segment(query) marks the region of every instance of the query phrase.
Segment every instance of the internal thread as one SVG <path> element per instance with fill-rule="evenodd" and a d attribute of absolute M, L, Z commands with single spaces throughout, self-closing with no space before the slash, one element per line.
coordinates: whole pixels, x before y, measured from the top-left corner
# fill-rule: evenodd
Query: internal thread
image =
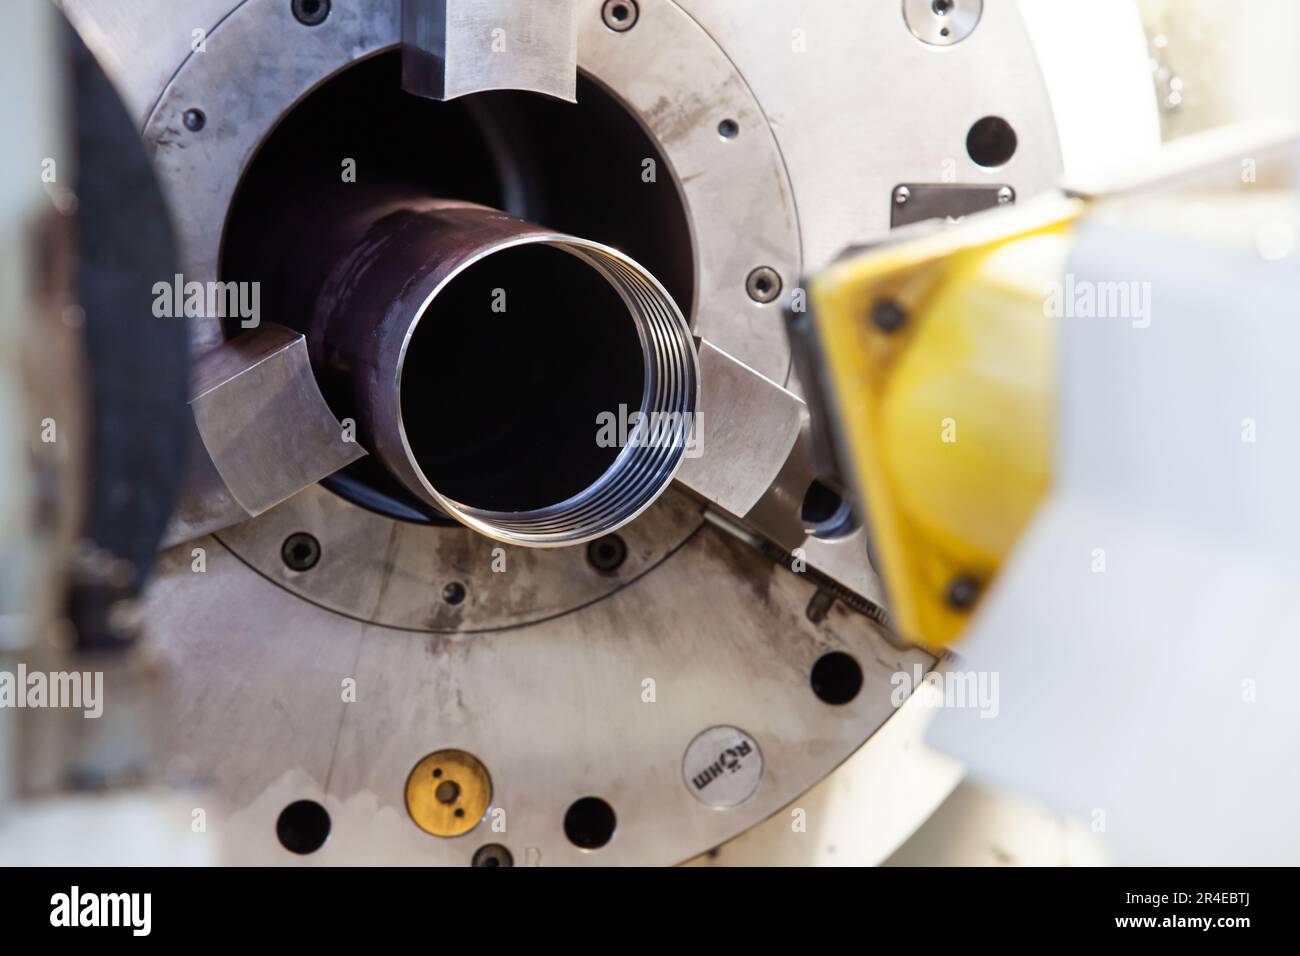
<path fill-rule="evenodd" d="M 614 531 L 647 509 L 672 481 L 686 453 L 698 406 L 698 359 L 689 326 L 670 296 L 652 276 L 621 254 L 600 245 L 579 240 L 553 238 L 544 242 L 576 256 L 601 274 L 621 296 L 640 337 L 644 361 L 645 383 L 640 409 L 641 418 L 608 469 L 587 488 L 567 500 L 535 510 L 512 512 L 493 511 L 471 507 L 437 493 L 442 504 L 459 520 L 494 538 L 528 546 L 562 546 L 582 543 Z M 596 442 L 597 422 L 592 421 L 592 440 Z"/>

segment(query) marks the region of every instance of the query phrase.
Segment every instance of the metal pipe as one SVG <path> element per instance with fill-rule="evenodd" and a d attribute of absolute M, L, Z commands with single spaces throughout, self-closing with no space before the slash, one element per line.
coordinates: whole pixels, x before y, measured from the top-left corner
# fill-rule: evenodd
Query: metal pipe
<path fill-rule="evenodd" d="M 577 544 L 613 531 L 645 510 L 671 482 L 684 456 L 695 419 L 700 369 L 689 325 L 655 277 L 615 249 L 529 224 L 486 207 L 457 201 L 401 199 L 340 221 L 325 248 L 339 249 L 316 297 L 308 337 L 313 363 L 340 415 L 355 417 L 359 439 L 409 492 L 491 538 L 537 548 Z"/>

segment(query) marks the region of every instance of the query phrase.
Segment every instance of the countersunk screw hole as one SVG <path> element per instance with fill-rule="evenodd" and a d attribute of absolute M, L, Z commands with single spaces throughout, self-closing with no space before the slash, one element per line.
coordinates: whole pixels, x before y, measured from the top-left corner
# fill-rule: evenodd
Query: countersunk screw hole
<path fill-rule="evenodd" d="M 588 544 L 587 557 L 591 567 L 604 574 L 611 574 L 617 571 L 626 560 L 628 553 L 627 545 L 621 537 L 615 534 L 610 534 L 597 539 Z"/>
<path fill-rule="evenodd" d="M 721 138 L 728 140 L 735 138 L 739 132 L 739 125 L 734 119 L 724 119 L 719 124 L 717 130 Z"/>
<path fill-rule="evenodd" d="M 634 26 L 639 18 L 639 8 L 634 0 L 606 0 L 602 8 L 602 20 L 609 29 L 615 32 L 626 32 Z"/>
<path fill-rule="evenodd" d="M 330 12 L 331 5 L 330 0 L 292 0 L 291 7 L 294 16 L 299 22 L 307 26 L 317 26 L 324 22 Z"/>
<path fill-rule="evenodd" d="M 183 113 L 183 123 L 186 129 L 192 132 L 197 132 L 203 129 L 206 124 L 206 116 L 202 110 L 195 108 L 190 108 Z"/>
<path fill-rule="evenodd" d="M 479 848 L 474 854 L 472 861 L 472 867 L 513 867 L 513 856 L 507 848 L 500 844 L 488 844 Z"/>
<path fill-rule="evenodd" d="M 286 566 L 292 570 L 299 572 L 310 570 L 317 564 L 321 556 L 321 547 L 318 540 L 311 534 L 304 532 L 297 532 L 288 536 L 283 543 L 281 551 L 282 559 Z"/>
<path fill-rule="evenodd" d="M 782 281 L 780 275 L 773 269 L 767 266 L 762 266 L 751 271 L 746 280 L 746 291 L 750 298 L 757 303 L 766 304 L 774 301 L 779 295 L 782 288 Z"/>

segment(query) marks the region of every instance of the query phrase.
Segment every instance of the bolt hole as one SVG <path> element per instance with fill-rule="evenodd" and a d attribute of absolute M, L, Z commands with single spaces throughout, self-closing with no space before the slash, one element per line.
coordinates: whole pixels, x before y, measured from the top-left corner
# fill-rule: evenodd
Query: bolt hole
<path fill-rule="evenodd" d="M 940 30 L 940 35 L 945 38 L 949 36 L 951 32 L 949 28 L 945 27 Z"/>
<path fill-rule="evenodd" d="M 461 808 L 457 808 L 454 812 L 454 816 L 458 818 L 463 818 L 465 811 Z"/>
<path fill-rule="evenodd" d="M 933 12 L 938 16 L 945 16 L 952 10 L 955 5 L 954 0 L 933 0 L 931 7 Z M 944 34 L 948 32 L 945 29 Z"/>
<path fill-rule="evenodd" d="M 321 847 L 329 836 L 331 824 L 329 814 L 321 804 L 311 800 L 301 800 L 290 804 L 280 813 L 276 825 L 277 836 L 282 845 L 291 852 L 302 855 L 313 853 Z"/>
<path fill-rule="evenodd" d="M 488 844 L 479 848 L 475 853 L 472 859 L 472 867 L 513 867 L 513 856 L 507 848 L 500 844 Z"/>
<path fill-rule="evenodd" d="M 443 590 L 443 598 L 446 603 L 453 605 L 457 605 L 463 602 L 466 596 L 466 589 L 460 582 L 451 582 L 446 585 Z"/>
<path fill-rule="evenodd" d="M 308 26 L 316 26 L 322 23 L 328 17 L 330 10 L 330 0 L 292 0 L 291 9 L 295 18 L 301 23 Z"/>
<path fill-rule="evenodd" d="M 627 545 L 619 535 L 607 535 L 589 543 L 587 551 L 588 560 L 592 567 L 603 574 L 611 574 L 618 570 L 625 561 L 628 554 Z"/>
<path fill-rule="evenodd" d="M 444 772 L 439 768 L 433 770 L 433 774 L 434 778 L 441 778 Z"/>
<path fill-rule="evenodd" d="M 986 116 L 973 124 L 968 133 L 966 144 L 969 157 L 978 165 L 984 167 L 997 167 L 1005 164 L 1014 156 L 1018 143 L 1017 135 L 1009 123 L 1000 117 L 994 116 Z"/>
<path fill-rule="evenodd" d="M 630 29 L 637 21 L 639 14 L 638 6 L 632 0 L 607 0 L 602 8 L 602 19 L 607 27 L 616 32 L 624 32 Z"/>
<path fill-rule="evenodd" d="M 321 555 L 321 548 L 318 540 L 313 536 L 305 532 L 297 532 L 288 536 L 282 545 L 281 554 L 283 562 L 292 570 L 300 572 L 309 570 L 317 564 Z"/>
<path fill-rule="evenodd" d="M 853 700 L 860 691 L 863 681 L 863 675 L 860 665 L 853 657 L 843 652 L 833 651 L 824 655 L 817 660 L 811 671 L 811 686 L 816 696 L 825 703 L 832 705 L 843 705 Z"/>
<path fill-rule="evenodd" d="M 616 818 L 613 808 L 600 797 L 588 796 L 575 801 L 566 812 L 564 819 L 564 831 L 570 842 L 581 849 L 590 850 L 597 849 L 607 844 L 612 837 L 616 826 Z"/>
<path fill-rule="evenodd" d="M 761 304 L 766 304 L 776 300 L 782 288 L 782 281 L 780 276 L 773 268 L 766 266 L 761 266 L 751 271 L 746 279 L 746 292 L 752 300 Z"/>
<path fill-rule="evenodd" d="M 728 140 L 735 138 L 739 132 L 739 125 L 734 119 L 724 119 L 719 124 L 717 130 L 721 138 Z"/>
<path fill-rule="evenodd" d="M 185 111 L 183 115 L 183 123 L 186 129 L 192 132 L 196 132 L 202 130 L 206 124 L 206 117 L 203 111 L 197 108 L 192 108 Z"/>

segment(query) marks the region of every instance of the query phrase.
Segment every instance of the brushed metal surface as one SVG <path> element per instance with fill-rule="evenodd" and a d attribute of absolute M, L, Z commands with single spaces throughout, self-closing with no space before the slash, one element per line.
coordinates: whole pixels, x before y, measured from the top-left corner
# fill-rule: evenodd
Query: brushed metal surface
<path fill-rule="evenodd" d="M 701 524 L 699 506 L 678 492 L 669 491 L 648 511 L 618 533 L 628 547 L 627 558 L 614 574 L 601 574 L 589 565 L 584 547 L 545 551 L 502 544 L 468 529 L 398 521 L 355 506 L 316 485 L 255 520 L 218 532 L 222 543 L 259 574 L 302 599 L 349 617 L 397 629 L 451 633 L 518 627 L 566 614 L 611 594 L 649 572 L 679 549 Z M 286 567 L 279 551 L 288 535 L 302 531 L 312 534 L 321 544 L 321 559 L 310 571 L 299 573 Z M 454 606 L 443 599 L 443 588 L 454 582 L 465 587 L 465 598 Z"/>
<path fill-rule="evenodd" d="M 194 369 L 191 405 L 200 439 L 231 497 L 251 516 L 261 513 L 366 454 L 358 442 L 345 440 L 345 429 L 325 403 L 310 364 L 304 336 L 273 322 L 235 337 L 201 356 Z"/>
<path fill-rule="evenodd" d="M 723 534 L 706 527 L 650 574 L 575 613 L 532 625 L 473 634 L 415 634 L 354 621 L 310 604 L 256 575 L 210 537 L 206 573 L 192 573 L 188 548 L 167 552 L 147 608 L 162 657 L 172 671 L 177 708 L 172 753 L 214 783 L 228 810 L 209 813 L 209 831 L 222 834 L 227 862 L 288 864 L 391 863 L 466 865 L 481 843 L 505 843 L 519 865 L 670 864 L 725 840 L 777 810 L 824 775 L 894 712 L 889 676 L 897 670 L 933 663 L 922 651 L 893 649 L 864 616 L 836 607 L 819 626 L 802 614 L 814 586 Z M 420 832 L 404 810 L 404 784 L 421 757 L 444 746 L 465 749 L 482 760 L 493 779 L 494 807 L 504 810 L 506 831 L 493 831 L 491 818 L 461 838 L 441 839 Z M 688 746 L 703 729 L 723 724 L 741 727 L 763 748 L 764 772 L 758 792 L 738 807 L 723 811 L 703 805 L 684 786 L 680 769 Z M 333 818 L 330 839 L 318 853 L 300 858 L 274 840 L 275 817 L 298 798 L 321 801 Z M 851 653 L 865 672 L 864 690 L 847 706 L 825 705 L 810 690 L 809 673 L 818 656 L 833 649 Z M 563 834 L 563 816 L 571 802 L 588 794 L 603 797 L 617 812 L 618 828 L 609 844 L 597 851 L 580 851 Z M 354 679 L 356 702 L 343 701 L 343 681 Z M 645 680 L 654 680 L 655 702 L 644 701 Z"/>
<path fill-rule="evenodd" d="M 173 751 L 213 782 L 228 809 L 218 817 L 230 859 L 242 862 L 467 862 L 481 843 L 505 843 L 517 863 L 673 863 L 723 841 L 771 814 L 838 764 L 892 714 L 890 674 L 931 659 L 920 651 L 893 649 L 868 619 L 836 604 L 819 624 L 804 615 L 816 585 L 700 521 L 698 507 L 673 491 L 628 528 L 627 579 L 596 579 L 575 551 L 541 554 L 501 575 L 484 564 L 492 544 L 461 528 L 401 529 L 314 486 L 247 524 L 205 540 L 207 571 L 195 574 L 188 547 L 168 553 L 148 606 L 154 636 L 173 667 L 178 705 Z M 695 301 L 683 304 L 700 336 L 773 382 L 791 384 L 781 311 L 804 273 L 888 232 L 893 186 L 902 182 L 1008 183 L 1023 199 L 1054 184 L 1061 162 L 1050 106 L 1014 3 L 988 3 L 975 33 L 954 48 L 930 48 L 911 35 L 896 3 L 681 0 L 642 0 L 635 27 L 617 34 L 602 23 L 599 0 L 578 2 L 579 67 L 621 99 L 659 144 L 691 218 L 697 281 Z M 241 170 L 286 109 L 337 70 L 401 41 L 397 0 L 336 0 L 330 20 L 308 33 L 274 0 L 207 0 L 185 5 L 156 0 L 66 0 L 104 55 L 142 124 L 179 216 L 189 279 L 216 279 L 221 226 Z M 441 746 L 469 749 L 487 764 L 508 828 L 443 841 L 420 832 L 405 813 L 401 788 L 415 761 Z M 765 772 L 755 796 L 732 810 L 709 809 L 690 795 L 680 777 L 685 748 L 707 727 L 742 727 L 762 749 Z M 330 841 L 313 857 L 294 857 L 274 841 L 274 819 L 287 803 L 319 799 L 334 818 Z M 592 793 L 609 800 L 620 821 L 612 842 L 598 851 L 580 851 L 564 838 L 562 819 L 569 802 Z M 842 708 L 823 704 L 808 687 L 811 663 L 833 648 L 850 652 L 865 671 L 862 693 Z M 964 155 L 967 129 L 984 115 L 1001 115 L 1017 129 L 1020 150 L 994 177 Z M 310 520 L 325 534 L 320 576 L 291 579 L 277 553 L 284 536 Z M 759 305 L 745 291 L 746 277 L 761 265 L 782 277 L 782 299 Z M 469 583 L 459 618 L 438 602 L 448 572 Z M 198 322 L 194 341 L 204 349 L 220 344 L 220 329 Z M 776 474 L 790 458 L 791 434 L 778 429 Z M 197 135 L 179 117 L 196 105 L 209 119 Z M 206 53 L 190 49 L 192 27 L 206 30 Z M 342 681 L 356 680 L 357 701 L 343 701 Z M 655 703 L 643 701 L 644 680 L 654 680 Z"/>
<path fill-rule="evenodd" d="M 549 0 L 544 5 L 524 0 L 401 0 L 402 52 L 402 85 L 407 92 L 443 101 L 476 92 L 507 89 L 528 90 L 574 102 L 577 71 L 577 35 L 575 27 L 575 0 Z"/>
<path fill-rule="evenodd" d="M 820 269 L 846 248 L 874 241 L 888 232 L 894 185 L 914 181 L 1009 184 L 1022 200 L 1056 185 L 1062 165 L 1053 110 L 1016 2 L 1005 0 L 987 2 L 978 27 L 968 40 L 947 49 L 920 44 L 907 30 L 898 3 L 839 0 L 793 3 L 776 0 L 742 4 L 704 0 L 679 0 L 679 5 L 722 45 L 762 108 L 776 138 L 797 202 L 805 274 Z M 1015 128 L 1021 144 L 1013 160 L 994 171 L 981 170 L 965 153 L 968 127 L 985 115 L 1001 115 Z"/>

